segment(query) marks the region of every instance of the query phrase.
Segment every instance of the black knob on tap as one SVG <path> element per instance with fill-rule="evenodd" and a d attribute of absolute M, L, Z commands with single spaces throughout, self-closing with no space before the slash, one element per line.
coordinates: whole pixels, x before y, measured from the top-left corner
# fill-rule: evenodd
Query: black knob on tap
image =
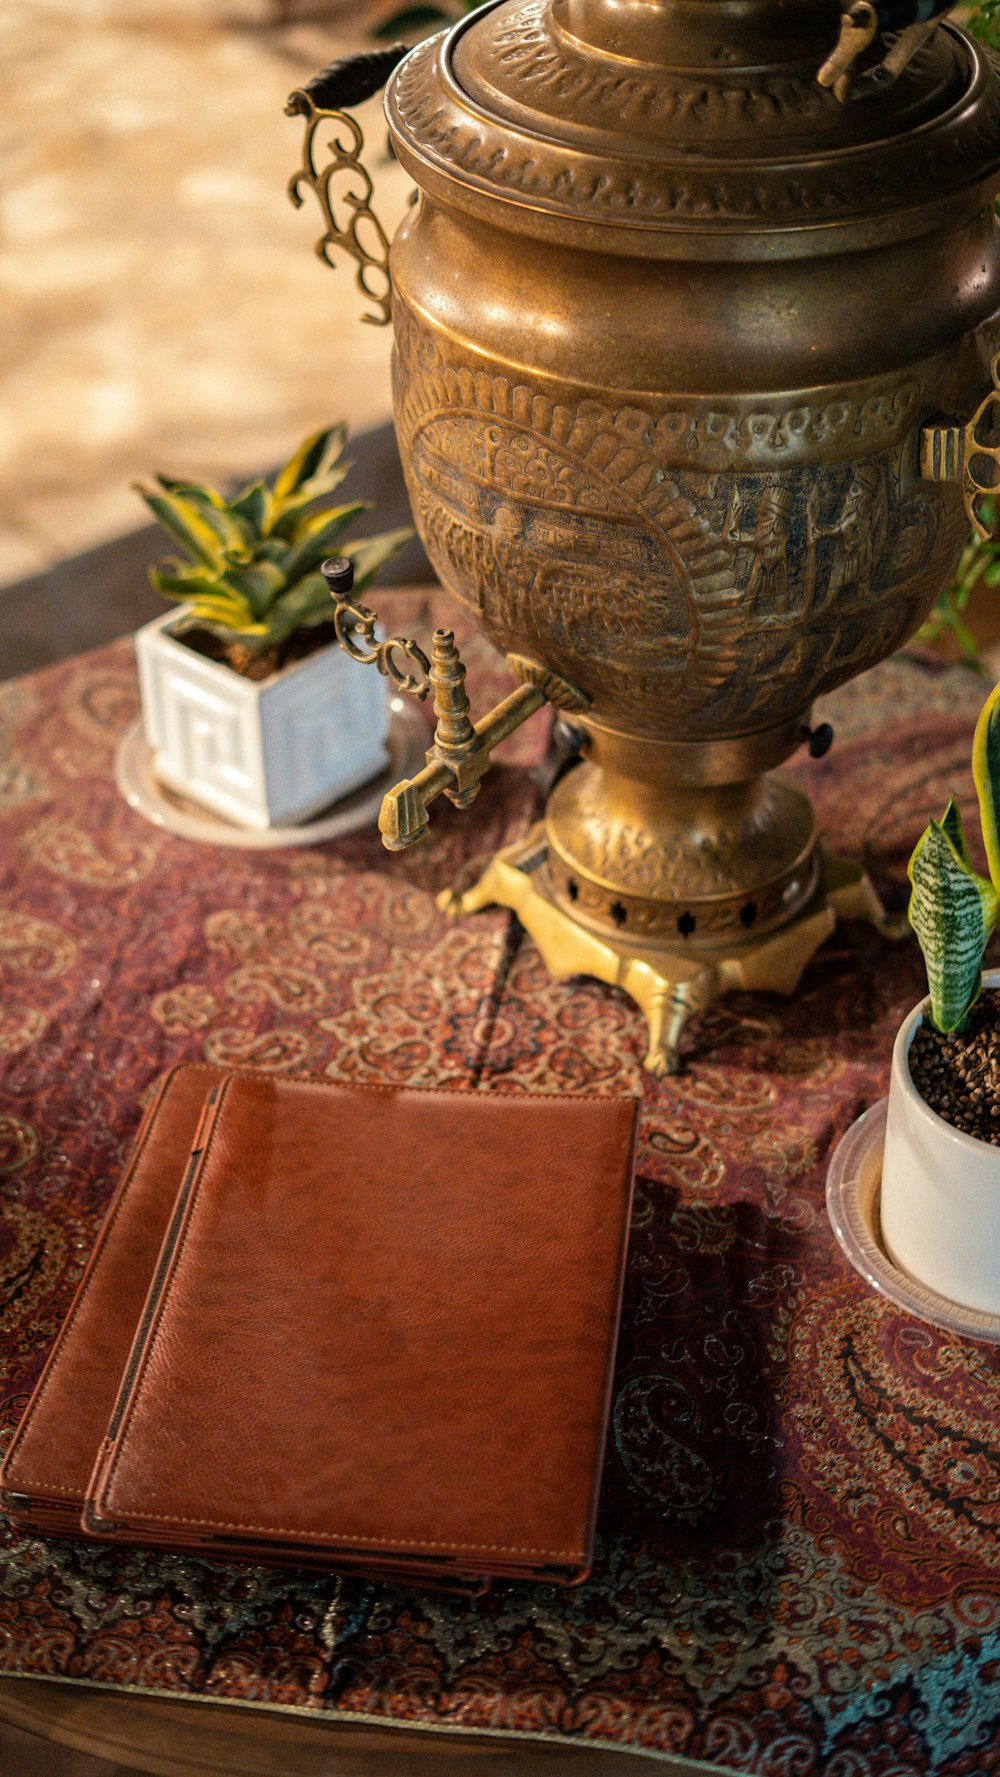
<path fill-rule="evenodd" d="M 354 562 L 345 556 L 325 559 L 321 565 L 321 572 L 333 599 L 339 601 L 351 593 L 354 583 Z"/>

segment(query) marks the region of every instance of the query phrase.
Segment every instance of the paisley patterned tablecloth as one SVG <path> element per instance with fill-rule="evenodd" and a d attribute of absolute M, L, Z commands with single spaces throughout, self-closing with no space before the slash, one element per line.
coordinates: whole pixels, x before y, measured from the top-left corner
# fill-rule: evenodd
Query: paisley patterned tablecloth
<path fill-rule="evenodd" d="M 535 816 L 539 795 L 527 769 L 545 736 L 524 730 L 471 813 L 436 810 L 431 841 L 411 856 L 389 858 L 372 832 L 323 847 L 263 855 L 210 849 L 161 834 L 124 806 L 112 783 L 113 748 L 138 707 L 127 642 L 0 688 L 0 1432 L 10 1434 L 68 1302 L 153 1079 L 181 1057 L 343 1078 L 473 1082 L 482 1089 L 643 1090 L 644 1106 L 630 1268 L 594 1575 L 576 1592 L 505 1583 L 476 1604 L 385 1586 L 46 1543 L 0 1525 L 0 1670 L 398 1723 L 600 1741 L 772 1777 L 981 1777 L 1000 1770 L 999 1349 L 939 1334 L 880 1301 L 845 1264 L 827 1225 L 822 1187 L 830 1150 L 853 1119 L 886 1090 L 891 1034 L 922 988 L 918 953 L 852 924 L 827 941 L 793 1001 L 741 994 L 719 1003 L 689 1028 L 685 1075 L 657 1083 L 640 1071 L 645 1036 L 635 1007 L 598 983 L 553 984 L 513 919 L 497 910 L 453 926 L 438 913 L 432 895 Z M 901 905 L 906 856 L 925 819 L 953 789 L 971 803 L 967 749 L 983 686 L 970 675 L 897 659 L 826 702 L 839 741 L 824 762 L 795 762 L 836 844 L 865 857 L 885 892 Z M 500 681 L 483 643 L 471 643 L 470 682 L 483 700 Z"/>

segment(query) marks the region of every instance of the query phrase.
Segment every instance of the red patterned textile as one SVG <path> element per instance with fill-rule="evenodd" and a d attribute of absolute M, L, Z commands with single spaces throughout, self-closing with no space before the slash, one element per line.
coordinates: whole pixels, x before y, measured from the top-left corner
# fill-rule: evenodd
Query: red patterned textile
<path fill-rule="evenodd" d="M 163 836 L 124 806 L 111 780 L 114 743 L 138 709 L 130 648 L 125 642 L 0 689 L 0 1436 L 9 1437 L 61 1319 L 155 1076 L 183 1057 L 350 1078 L 643 1092 L 644 1110 L 628 1287 L 594 1577 L 575 1592 L 506 1583 L 476 1604 L 399 1588 L 45 1542 L 0 1523 L 0 1670 L 424 1726 L 541 1734 L 677 1755 L 764 1777 L 985 1777 L 1000 1772 L 999 1350 L 938 1333 L 876 1298 L 840 1257 L 824 1214 L 823 1181 L 831 1148 L 857 1114 L 886 1091 L 892 1032 L 923 989 L 917 950 L 851 924 L 826 942 L 794 999 L 732 995 L 689 1027 L 685 1075 L 658 1083 L 642 1073 L 641 1015 L 625 997 L 594 982 L 552 983 L 513 918 L 496 910 L 450 925 L 432 897 L 534 818 L 539 798 L 527 771 L 541 724 L 522 734 L 470 813 L 435 808 L 430 842 L 409 856 L 389 857 L 373 831 L 319 848 L 245 855 Z M 971 805 L 968 753 L 982 682 L 899 658 L 825 703 L 839 740 L 825 761 L 795 763 L 835 844 L 864 858 L 895 906 L 903 902 L 905 859 L 925 819 L 954 790 Z M 478 708 L 502 681 L 483 643 L 470 641 L 470 681 Z"/>

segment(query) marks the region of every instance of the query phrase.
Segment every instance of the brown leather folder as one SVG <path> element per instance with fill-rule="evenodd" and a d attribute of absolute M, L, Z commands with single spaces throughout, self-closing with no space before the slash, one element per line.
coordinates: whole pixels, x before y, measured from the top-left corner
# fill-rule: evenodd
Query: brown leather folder
<path fill-rule="evenodd" d="M 54 1535 L 80 1536 L 81 1513 L 96 1453 L 102 1444 L 162 1243 L 193 1146 L 207 1094 L 226 1077 L 221 1070 L 202 1064 L 179 1064 L 159 1084 L 142 1121 L 131 1156 L 65 1320 L 0 1469 L 0 1500 L 17 1523 Z"/>
<path fill-rule="evenodd" d="M 229 1077 L 215 1095 L 170 1228 L 83 1510 L 90 1534 L 215 1556 L 280 1560 L 462 1584 L 502 1576 L 577 1581 L 590 1564 L 627 1240 L 638 1103 L 631 1099 L 326 1084 Z"/>

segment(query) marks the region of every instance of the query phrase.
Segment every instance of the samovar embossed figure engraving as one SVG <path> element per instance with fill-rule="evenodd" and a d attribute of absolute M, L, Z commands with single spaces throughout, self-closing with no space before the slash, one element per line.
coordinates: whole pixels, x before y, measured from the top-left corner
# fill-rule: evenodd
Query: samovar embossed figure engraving
<path fill-rule="evenodd" d="M 791 991 L 840 911 L 889 924 L 866 877 L 823 853 L 808 800 L 773 771 L 808 739 L 811 700 L 890 654 L 918 626 L 952 571 L 980 501 L 1000 480 L 996 348 L 1000 346 L 1000 248 L 992 201 L 1000 176 L 1000 71 L 932 0 L 840 8 L 839 0 L 500 0 L 427 43 L 333 66 L 288 102 L 307 117 L 306 160 L 291 189 L 314 188 L 329 225 L 319 251 L 347 247 L 380 320 L 392 313 L 395 423 L 417 527 L 441 582 L 506 656 L 518 687 L 498 710 L 473 723 L 451 637 L 439 631 L 418 688 L 433 687 L 440 723 L 426 770 L 388 795 L 379 825 L 394 849 L 424 835 L 435 795 L 470 803 L 498 739 L 548 698 L 581 729 L 583 761 L 555 784 L 539 827 L 495 858 L 473 890 L 449 898 L 451 912 L 498 902 L 515 910 L 558 978 L 584 972 L 626 988 L 647 1013 L 651 1068 L 673 1069 L 685 1018 L 731 985 Z M 417 199 L 390 247 L 369 226 L 371 183 L 360 168 L 361 132 L 341 108 L 375 90 L 389 72 L 386 107 L 394 151 L 417 183 Z M 334 570 L 346 635 L 365 622 Z M 317 164 L 320 130 L 333 130 L 332 162 Z"/>

